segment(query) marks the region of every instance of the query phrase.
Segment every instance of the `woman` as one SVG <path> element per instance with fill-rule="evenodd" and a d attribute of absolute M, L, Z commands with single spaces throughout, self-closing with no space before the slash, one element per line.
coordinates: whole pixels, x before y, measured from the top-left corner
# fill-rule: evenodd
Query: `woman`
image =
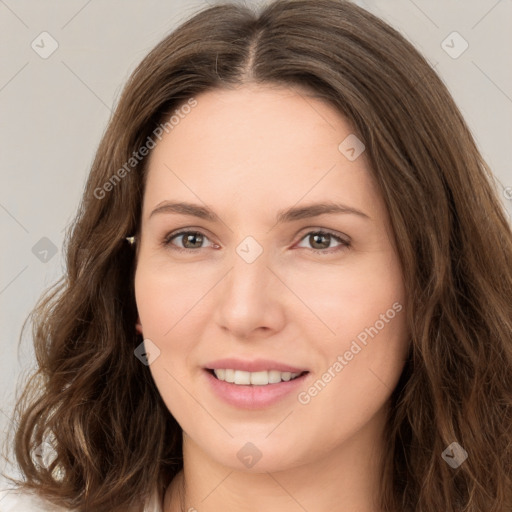
<path fill-rule="evenodd" d="M 97 152 L 67 250 L 67 275 L 35 310 L 35 344 L 39 368 L 18 406 L 15 456 L 25 478 L 22 493 L 7 500 L 32 500 L 34 508 L 105 511 L 355 510 L 367 512 L 504 511 L 511 509 L 512 283 L 512 237 L 488 169 L 445 86 L 415 49 L 388 25 L 348 1 L 278 0 L 256 14 L 244 7 L 229 5 L 208 8 L 179 27 L 146 57 L 130 79 Z"/>

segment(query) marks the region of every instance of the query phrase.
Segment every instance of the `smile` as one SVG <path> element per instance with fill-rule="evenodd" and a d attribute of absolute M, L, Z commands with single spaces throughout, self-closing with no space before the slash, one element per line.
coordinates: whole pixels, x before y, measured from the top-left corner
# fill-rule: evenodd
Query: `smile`
<path fill-rule="evenodd" d="M 263 386 L 271 384 L 277 384 L 281 382 L 286 382 L 294 379 L 307 372 L 282 372 L 277 370 L 259 371 L 253 372 L 231 369 L 216 369 L 211 371 L 219 381 L 223 381 L 237 385 L 248 385 Z"/>
<path fill-rule="evenodd" d="M 295 399 L 297 393 L 305 384 L 310 375 L 310 371 L 295 372 L 272 370 L 247 371 L 230 368 L 218 368 L 212 369 L 205 368 L 203 372 L 210 390 L 216 398 L 222 402 L 238 409 L 253 410 L 259 410 L 284 403 L 289 405 L 289 401 Z"/>

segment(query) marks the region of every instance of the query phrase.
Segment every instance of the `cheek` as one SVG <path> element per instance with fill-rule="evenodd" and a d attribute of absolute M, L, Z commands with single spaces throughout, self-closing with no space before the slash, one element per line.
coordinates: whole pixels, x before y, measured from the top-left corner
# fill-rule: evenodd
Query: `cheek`
<path fill-rule="evenodd" d="M 320 428 L 321 433 L 327 424 L 335 433 L 333 442 L 346 438 L 367 424 L 376 413 L 383 408 L 396 386 L 404 366 L 408 346 L 405 325 L 405 310 L 401 309 L 394 317 L 386 322 L 369 325 L 361 331 L 364 337 L 338 337 L 335 347 L 331 345 L 329 353 L 325 355 L 326 363 L 307 387 L 301 390 L 298 400 L 302 407 L 305 418 L 321 418 L 321 425 L 309 420 L 304 423 L 304 429 L 312 435 Z"/>
<path fill-rule="evenodd" d="M 369 255 L 343 267 L 320 268 L 315 272 L 308 271 L 308 277 L 297 275 L 294 284 L 297 294 L 307 298 L 307 306 L 318 315 L 322 322 L 303 317 L 301 326 L 310 344 L 314 345 L 315 351 L 319 356 L 316 379 L 303 389 L 299 401 L 314 418 L 317 414 L 332 424 L 337 424 L 342 432 L 347 426 L 347 414 L 356 422 L 363 423 L 382 406 L 396 385 L 405 361 L 408 345 L 405 308 L 405 293 L 399 264 L 393 253 Z M 324 336 L 318 336 L 319 326 L 323 329 Z"/>
<path fill-rule="evenodd" d="M 398 260 L 392 252 L 374 252 L 347 258 L 342 264 L 330 265 L 322 264 L 316 265 L 298 266 L 283 271 L 284 279 L 288 286 L 301 301 L 302 313 L 296 315 L 294 321 L 303 323 L 301 327 L 307 331 L 309 340 L 317 340 L 327 347 L 341 349 L 348 342 L 377 322 L 381 325 L 381 316 L 389 312 L 388 316 L 394 318 L 396 312 L 393 308 L 393 304 L 398 303 L 403 306 L 405 302 L 405 292 Z"/>
<path fill-rule="evenodd" d="M 405 310 L 400 302 L 390 303 L 387 296 L 382 308 L 375 307 L 367 312 L 354 312 L 353 317 L 346 316 L 345 329 L 338 332 L 336 338 L 330 343 L 316 346 L 317 350 L 322 356 L 316 374 L 298 394 L 297 399 L 300 408 L 295 419 L 302 417 L 302 435 L 306 438 L 322 437 L 324 445 L 333 447 L 348 438 L 368 424 L 377 413 L 382 410 L 396 386 L 403 369 L 408 348 L 405 317 Z M 326 436 L 326 426 L 328 426 L 330 434 Z"/>
<path fill-rule="evenodd" d="M 187 287 L 177 277 L 169 278 L 168 272 L 163 272 L 158 267 L 152 266 L 143 261 L 137 268 L 135 276 L 135 293 L 137 308 L 145 340 L 150 340 L 158 347 L 159 355 L 149 366 L 153 379 L 162 399 L 170 412 L 186 408 L 186 400 L 181 396 L 179 382 L 184 382 L 184 360 L 188 351 L 187 342 L 190 338 L 186 336 L 182 336 L 179 344 L 175 342 L 176 334 L 183 325 L 187 318 L 186 314 L 192 302 L 193 288 Z"/>
<path fill-rule="evenodd" d="M 138 313 L 142 325 L 144 338 L 152 341 L 159 349 L 159 356 L 150 366 L 150 370 L 161 395 L 169 410 L 177 411 L 190 409 L 190 397 L 183 386 L 185 382 L 187 390 L 191 391 L 189 369 L 197 367 L 197 360 L 192 361 L 200 336 L 198 335 L 199 325 L 204 323 L 210 298 L 208 293 L 219 278 L 204 269 L 190 265 L 186 268 L 172 268 L 168 265 L 143 261 L 138 265 L 135 277 L 135 293 Z"/>
<path fill-rule="evenodd" d="M 147 264 L 139 265 L 135 277 L 135 291 L 137 307 L 145 337 L 153 337 L 162 341 L 172 338 L 176 330 L 194 322 L 194 316 L 202 309 L 195 307 L 206 295 L 214 282 L 214 278 L 198 268 L 192 269 L 168 268 L 164 266 Z"/>

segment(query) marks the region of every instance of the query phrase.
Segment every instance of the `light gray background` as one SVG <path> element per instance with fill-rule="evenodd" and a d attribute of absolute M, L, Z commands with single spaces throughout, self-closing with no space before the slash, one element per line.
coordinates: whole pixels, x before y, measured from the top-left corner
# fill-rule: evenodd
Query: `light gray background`
<path fill-rule="evenodd" d="M 96 149 L 124 83 L 137 64 L 153 46 L 176 26 L 206 5 L 207 1 L 163 0 L 66 0 L 0 0 L 0 124 L 1 151 L 0 224 L 2 245 L 0 273 L 0 311 L 2 355 L 0 359 L 0 433 L 14 427 L 9 421 L 17 380 L 34 363 L 30 337 L 26 336 L 18 350 L 18 341 L 22 324 L 40 294 L 63 273 L 64 263 L 61 247 L 65 228 L 74 215 Z M 512 174 L 510 164 L 512 136 L 512 0 L 362 0 L 356 2 L 384 19 L 404 34 L 427 57 L 448 86 L 474 134 L 480 149 L 496 175 L 501 198 L 510 216 L 512 208 Z M 42 46 L 40 33 L 47 31 L 58 43 L 58 49 L 45 60 L 31 48 L 32 41 Z M 33 248 L 45 236 L 56 246 L 56 254 L 46 262 L 37 257 Z M 470 45 L 457 59 L 452 57 L 464 47 L 464 42 L 457 36 L 446 39 L 455 30 Z M 441 46 L 450 45 L 451 57 Z"/>

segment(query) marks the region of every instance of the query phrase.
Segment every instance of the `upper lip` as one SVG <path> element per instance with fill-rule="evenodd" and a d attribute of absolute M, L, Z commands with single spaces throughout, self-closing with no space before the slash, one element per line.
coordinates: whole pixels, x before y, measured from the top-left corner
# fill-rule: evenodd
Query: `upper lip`
<path fill-rule="evenodd" d="M 247 360 L 232 358 L 225 358 L 223 359 L 219 359 L 211 362 L 206 365 L 206 369 L 212 370 L 219 369 L 231 369 L 251 372 L 266 371 L 271 371 L 271 370 L 283 372 L 300 373 L 308 370 L 304 368 L 300 368 L 276 361 L 263 359 Z"/>

